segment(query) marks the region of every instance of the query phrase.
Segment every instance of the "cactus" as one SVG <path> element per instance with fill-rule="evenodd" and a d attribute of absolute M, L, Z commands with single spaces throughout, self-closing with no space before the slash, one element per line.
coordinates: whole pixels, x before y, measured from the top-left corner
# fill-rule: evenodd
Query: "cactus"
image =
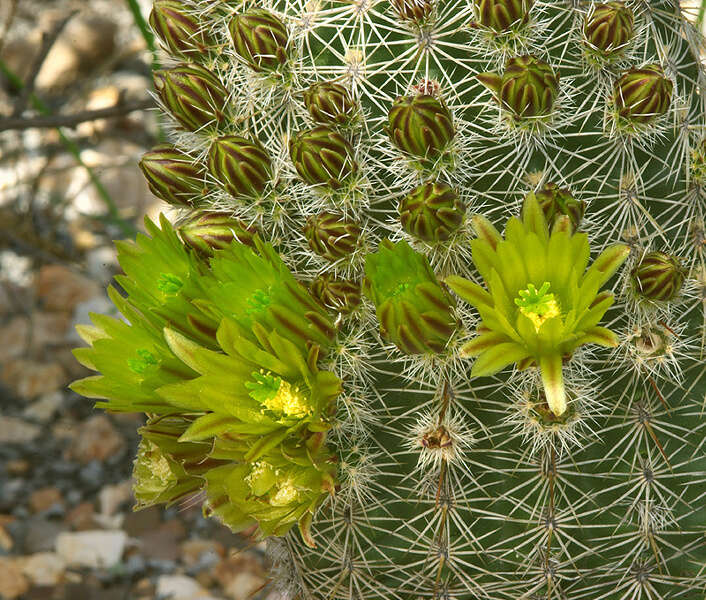
<path fill-rule="evenodd" d="M 140 166 L 169 213 L 134 242 L 117 243 L 123 274 L 109 296 L 126 319 L 92 315 L 93 325 L 78 328 L 87 345 L 74 353 L 95 374 L 72 385 L 104 409 L 147 414 L 134 471 L 136 507 L 203 500 L 205 513 L 267 541 L 276 588 L 289 600 L 653 599 L 696 600 L 706 594 L 706 377 L 703 366 L 706 343 L 706 72 L 698 59 L 705 43 L 673 0 L 586 2 L 503 0 L 381 0 L 377 2 L 273 2 L 266 5 L 210 0 L 156 1 L 151 25 L 176 64 L 154 75 L 165 112 L 173 118 L 172 145 L 148 152 Z"/>

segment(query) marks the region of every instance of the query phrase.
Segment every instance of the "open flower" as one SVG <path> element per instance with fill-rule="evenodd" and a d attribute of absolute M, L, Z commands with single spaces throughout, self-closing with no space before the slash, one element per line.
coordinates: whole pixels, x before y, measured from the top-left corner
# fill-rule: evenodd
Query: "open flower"
<path fill-rule="evenodd" d="M 133 474 L 138 507 L 176 501 L 205 490 L 208 509 L 235 530 L 257 525 L 263 534 L 283 534 L 297 522 L 305 543 L 314 544 L 309 527 L 314 511 L 335 488 L 336 460 L 325 441 L 342 383 L 335 374 L 317 368 L 319 351 L 328 344 L 334 328 L 323 308 L 293 276 L 271 246 L 255 238 L 256 250 L 235 240 L 206 259 L 185 247 L 164 218 L 161 229 L 149 221 L 145 224 L 151 237 L 140 235 L 136 243 L 120 243 L 119 260 L 126 274 L 118 279 L 127 297 L 112 289 L 109 295 L 126 320 L 93 314 L 94 325 L 78 328 L 88 347 L 74 351 L 81 363 L 100 374 L 73 383 L 72 390 L 100 400 L 97 405 L 116 412 L 145 412 L 148 417 Z"/>
<path fill-rule="evenodd" d="M 462 355 L 477 357 L 471 373 L 475 377 L 490 375 L 515 362 L 521 370 L 535 365 L 540 369 L 548 404 L 554 414 L 560 416 L 567 410 L 561 364 L 581 345 L 591 343 L 612 347 L 617 345 L 615 334 L 597 325 L 614 300 L 612 293 L 598 292 L 629 254 L 629 248 L 616 244 L 604 251 L 587 270 L 591 250 L 585 233 L 573 233 L 568 216 L 559 217 L 550 232 L 546 219 L 533 192 L 525 201 L 521 220 L 512 216 L 507 223 L 504 238 L 488 220 L 479 216 L 473 219 L 478 238 L 471 242 L 473 262 L 484 280 L 488 289 L 456 275 L 447 277 L 445 281 L 459 296 L 477 308 L 482 321 L 476 337 L 463 346 Z"/>

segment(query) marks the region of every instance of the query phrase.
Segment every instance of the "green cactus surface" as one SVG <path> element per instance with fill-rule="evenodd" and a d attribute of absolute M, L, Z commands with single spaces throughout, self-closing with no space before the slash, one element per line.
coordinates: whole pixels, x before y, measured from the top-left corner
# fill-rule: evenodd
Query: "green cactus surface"
<path fill-rule="evenodd" d="M 267 542 L 274 587 L 286 600 L 704 600 L 706 583 L 706 70 L 700 60 L 706 44 L 674 0 L 583 1 L 501 0 L 235 0 L 156 0 L 150 22 L 167 55 L 154 80 L 163 111 L 171 119 L 170 142 L 147 153 L 140 164 L 151 188 L 166 203 L 159 223 L 146 221 L 146 234 L 116 244 L 123 273 L 108 293 L 124 319 L 92 314 L 93 324 L 78 327 L 87 345 L 74 351 L 79 362 L 97 373 L 72 385 L 109 411 L 145 413 L 134 473 L 136 507 L 203 501 L 204 513 Z"/>

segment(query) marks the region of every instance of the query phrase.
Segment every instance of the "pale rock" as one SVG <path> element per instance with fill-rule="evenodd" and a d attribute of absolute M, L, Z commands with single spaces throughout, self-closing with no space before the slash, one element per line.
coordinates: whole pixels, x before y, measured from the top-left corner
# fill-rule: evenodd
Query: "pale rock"
<path fill-rule="evenodd" d="M 36 425 L 31 424 L 17 418 L 8 416 L 0 416 L 0 444 L 9 443 L 24 443 L 31 442 L 39 436 L 41 428 Z"/>
<path fill-rule="evenodd" d="M 93 249 L 86 253 L 85 259 L 87 271 L 92 278 L 105 284 L 107 284 L 115 273 L 119 270 L 115 248 L 112 246 L 104 246 Z M 105 296 L 97 296 L 94 300 L 107 304 L 112 305 Z M 81 305 L 77 306 L 78 311 Z"/>
<path fill-rule="evenodd" d="M 120 562 L 123 553 L 127 542 L 127 534 L 122 531 L 115 531 L 93 530 L 93 531 L 71 532 L 60 533 L 56 541 L 56 553 L 70 566 L 97 568 L 110 568 Z"/>
<path fill-rule="evenodd" d="M 106 61 L 115 52 L 117 26 L 112 20 L 98 14 L 85 14 L 72 19 L 62 34 L 61 38 L 67 41 L 78 55 L 80 62 L 80 69 L 87 73 Z"/>
<path fill-rule="evenodd" d="M 49 486 L 47 487 L 41 488 L 31 493 L 29 499 L 29 505 L 35 513 L 43 512 L 55 504 L 61 503 L 63 499 L 60 491 L 54 487 Z"/>
<path fill-rule="evenodd" d="M 103 487 L 99 493 L 99 499 L 101 515 L 106 516 L 111 516 L 115 515 L 121 505 L 132 498 L 132 480 L 127 480 L 114 485 L 107 485 Z"/>
<path fill-rule="evenodd" d="M 52 586 L 61 583 L 66 569 L 66 563 L 64 559 L 56 553 L 48 552 L 42 552 L 34 554 L 22 559 L 21 564 L 23 573 L 34 585 L 41 586 Z"/>
<path fill-rule="evenodd" d="M 25 417 L 39 421 L 43 423 L 49 421 L 59 409 L 63 403 L 63 393 L 60 391 L 55 391 L 44 395 L 25 409 L 24 414 Z"/>
<path fill-rule="evenodd" d="M 240 553 L 228 557 L 219 563 L 213 571 L 213 575 L 225 591 L 229 598 L 233 600 L 246 600 L 262 587 L 266 581 L 263 565 L 260 560 L 250 553 Z"/>
<path fill-rule="evenodd" d="M 172 600 L 215 600 L 197 581 L 190 577 L 182 575 L 162 575 L 157 579 L 156 593 L 156 597 Z"/>
<path fill-rule="evenodd" d="M 81 57 L 77 51 L 68 40 L 61 36 L 56 41 L 49 52 L 36 78 L 36 87 L 41 90 L 45 91 L 49 90 L 53 91 L 66 88 L 75 83 L 79 79 L 81 64 Z"/>
<path fill-rule="evenodd" d="M 22 572 L 20 563 L 15 559 L 7 557 L 0 557 L 0 598 L 7 600 L 13 600 L 22 596 L 29 588 L 29 582 Z"/>
<path fill-rule="evenodd" d="M 126 443 L 124 439 L 115 429 L 106 415 L 95 415 L 82 422 L 75 433 L 73 440 L 68 450 L 69 457 L 83 464 L 87 464 L 93 460 L 104 461 L 108 458 L 122 451 Z"/>
<path fill-rule="evenodd" d="M 6 362 L 0 372 L 0 381 L 12 390 L 16 395 L 26 399 L 32 399 L 58 390 L 68 383 L 65 371 L 60 364 L 52 363 L 45 363 L 38 361 L 23 359 L 13 359 Z"/>
<path fill-rule="evenodd" d="M 30 322 L 31 332 L 31 348 L 33 352 L 40 352 L 50 346 L 55 346 L 64 343 L 70 322 L 70 317 L 68 312 L 49 312 L 35 311 L 32 315 Z"/>
<path fill-rule="evenodd" d="M 0 364 L 1 364 L 12 358 L 20 357 L 27 351 L 30 333 L 29 319 L 21 314 L 13 318 L 3 326 L 0 326 L 0 338 L 3 342 L 0 345 Z"/>
<path fill-rule="evenodd" d="M 214 540 L 198 539 L 190 539 L 183 542 L 181 546 L 181 557 L 184 564 L 188 567 L 192 567 L 206 563 L 215 563 L 220 561 L 225 555 L 225 550 L 222 544 Z"/>
<path fill-rule="evenodd" d="M 39 271 L 36 284 L 37 293 L 47 310 L 71 313 L 78 304 L 94 297 L 102 292 L 101 287 L 95 282 L 77 273 L 62 265 L 44 265 Z"/>
<path fill-rule="evenodd" d="M 127 144 L 124 140 L 106 139 L 96 146 L 82 151 L 81 156 L 83 162 L 97 171 L 106 190 L 115 202 L 121 215 L 140 217 L 147 213 L 156 200 L 149 190 L 145 180 L 137 165 L 145 149 L 135 144 Z M 73 202 L 73 209 L 79 214 L 92 215 L 105 213 L 105 203 L 93 186 L 83 184 L 76 192 Z M 160 202 L 163 207 L 166 203 Z"/>

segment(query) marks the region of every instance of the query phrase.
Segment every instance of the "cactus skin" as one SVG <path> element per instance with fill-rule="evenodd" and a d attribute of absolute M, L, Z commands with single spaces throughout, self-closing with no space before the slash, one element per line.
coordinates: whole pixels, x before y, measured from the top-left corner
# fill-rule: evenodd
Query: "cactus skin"
<path fill-rule="evenodd" d="M 433 96 L 423 93 L 417 95 L 397 98 L 390 109 L 388 115 L 388 133 L 392 142 L 403 152 L 413 157 L 422 159 L 435 157 L 442 153 L 449 145 L 455 136 L 455 131 L 451 115 L 449 111 L 440 100 Z"/>
<path fill-rule="evenodd" d="M 155 2 L 149 17 L 149 23 L 152 29 L 170 52 L 175 55 L 193 59 L 197 61 L 214 45 L 214 41 L 203 29 L 197 19 L 183 11 L 183 3 L 172 0 L 160 0 Z"/>
<path fill-rule="evenodd" d="M 311 250 L 328 261 L 335 261 L 351 256 L 356 249 L 361 231 L 359 224 L 338 214 L 327 212 L 311 216 L 304 227 L 304 234 Z"/>
<path fill-rule="evenodd" d="M 251 9 L 245 13 L 234 17 L 229 26 L 229 30 L 231 35 L 235 50 L 239 57 L 255 71 L 273 71 L 285 64 L 287 59 L 288 34 L 286 26 L 280 19 L 270 12 L 262 9 Z"/>
<path fill-rule="evenodd" d="M 289 148 L 291 159 L 298 174 L 307 183 L 311 185 L 321 185 L 336 189 L 340 188 L 346 180 L 357 171 L 358 166 L 354 159 L 354 150 L 348 141 L 337 131 L 325 126 L 318 126 L 312 129 L 299 132 L 290 142 Z"/>
<path fill-rule="evenodd" d="M 178 208 L 176 231 L 151 226 L 133 243 L 118 242 L 124 293 L 109 293 L 126 320 L 99 316 L 79 330 L 89 346 L 75 354 L 96 375 L 73 386 L 104 409 L 150 414 L 135 475 L 139 503 L 169 503 L 196 484 L 206 512 L 236 529 L 256 524 L 273 560 L 272 591 L 286 600 L 701 600 L 706 589 L 705 374 L 704 135 L 706 125 L 702 39 L 673 0 L 630 1 L 633 35 L 618 52 L 600 51 L 605 29 L 586 27 L 611 2 L 533 2 L 528 15 L 501 32 L 480 23 L 476 0 L 434 0 L 402 17 L 393 2 L 228 2 L 180 0 L 216 44 L 188 61 L 206 66 L 226 89 L 223 117 L 186 133 L 173 126 L 172 144 L 192 157 L 204 157 L 215 139 L 229 135 L 257 139 L 273 162 L 271 179 L 256 199 L 233 198 L 207 173 L 197 207 Z M 424 241 L 402 228 L 398 202 L 426 182 L 449 186 L 464 200 L 464 223 L 446 240 Z M 234 16 L 262 7 L 287 26 L 270 67 L 254 71 L 229 34 Z M 631 273 L 653 249 L 678 257 L 685 280 L 671 301 L 640 297 Z M 303 229 L 323 213 L 354 224 L 359 239 L 352 253 L 330 261 L 311 248 Z M 670 84 L 653 70 L 635 90 L 668 107 L 662 117 L 620 115 L 613 84 L 647 65 L 661 65 Z M 351 120 L 319 123 L 305 100 L 313 85 L 333 83 L 345 88 L 355 109 Z M 542 333 L 534 357 L 518 358 L 491 376 L 472 372 L 487 343 L 486 365 L 510 358 L 507 343 L 516 350 L 519 329 L 530 340 Z M 304 380 L 319 380 L 321 419 L 303 423 L 306 405 L 293 389 L 312 390 Z M 505 102 L 500 92 L 506 63 L 542 60 L 509 83 Z M 625 262 L 607 282 L 605 251 L 618 244 Z M 324 126 L 319 146 L 291 148 L 300 133 Z M 174 348 L 202 370 L 225 361 L 228 375 L 200 374 L 174 353 Z M 527 13 L 528 3 L 498 0 L 484 4 Z M 246 409 L 247 423 L 222 417 L 224 407 Z M 180 442 L 185 422 L 213 413 Z M 522 206 L 533 194 L 539 208 L 528 214 L 526 234 Z M 157 431 L 168 413 L 177 441 Z M 581 264 L 598 266 L 575 280 L 566 277 Z M 259 231 L 245 236 L 232 219 Z M 269 378 L 275 367 L 287 370 L 281 381 Z M 329 156 L 332 173 L 319 149 L 336 146 Z M 338 177 L 341 163 L 350 165 L 350 175 Z M 250 370 L 253 356 L 268 365 Z M 458 278 L 476 285 L 457 289 Z M 187 440 L 198 429 L 204 440 Z"/>
<path fill-rule="evenodd" d="M 631 279 L 635 290 L 638 295 L 649 300 L 660 301 L 669 301 L 674 299 L 680 292 L 686 276 L 684 269 L 677 258 L 663 252 L 656 251 L 647 253 L 633 270 L 631 274 Z"/>
<path fill-rule="evenodd" d="M 143 155 L 139 165 L 147 181 L 151 192 L 156 196 L 168 203 L 177 206 L 192 206 L 198 203 L 204 189 L 203 168 L 190 157 L 171 144 L 161 144 Z"/>
<path fill-rule="evenodd" d="M 210 172 L 229 194 L 235 197 L 255 197 L 261 194 L 270 180 L 272 168 L 271 161 L 265 150 L 258 144 L 240 136 L 226 136 L 215 139 L 209 150 L 207 164 Z"/>
<path fill-rule="evenodd" d="M 560 219 L 562 215 L 566 215 L 570 219 L 572 233 L 576 232 L 583 218 L 586 209 L 585 202 L 577 200 L 572 196 L 569 190 L 560 188 L 557 184 L 551 182 L 544 185 L 535 195 L 538 202 L 550 227 L 553 228 L 555 223 Z"/>
<path fill-rule="evenodd" d="M 483 26 L 491 29 L 498 33 L 504 32 L 519 25 L 523 25 L 527 23 L 534 0 L 475 0 L 478 17 L 478 23 Z"/>
<path fill-rule="evenodd" d="M 160 98 L 171 114 L 187 131 L 194 131 L 221 123 L 226 118 L 223 109 L 228 93 L 216 76 L 205 68 L 195 64 L 187 64 L 183 63 L 173 68 L 160 70 L 154 73 L 154 85 Z"/>
<path fill-rule="evenodd" d="M 357 108 L 348 91 L 343 85 L 333 82 L 321 82 L 311 86 L 304 95 L 304 104 L 314 122 L 325 125 L 330 124 L 341 126 L 349 124 Z"/>
<path fill-rule="evenodd" d="M 504 109 L 510 112 L 516 119 L 520 119 L 545 116 L 550 114 L 559 90 L 559 75 L 551 66 L 539 58 L 529 55 L 510 58 L 505 65 L 504 72 L 500 75 L 493 73 L 482 73 L 477 76 L 479 80 L 495 94 L 498 101 Z"/>
<path fill-rule="evenodd" d="M 583 30 L 586 45 L 592 50 L 605 57 L 609 57 L 624 53 L 625 47 L 634 37 L 634 16 L 631 10 L 624 3 L 616 1 L 611 1 L 604 4 L 594 5 L 592 14 L 585 21 Z"/>
<path fill-rule="evenodd" d="M 409 234 L 427 242 L 438 242 L 448 240 L 463 222 L 464 208 L 456 192 L 447 184 L 435 182 L 428 182 L 414 189 L 401 200 L 398 208 L 403 229 Z"/>
<path fill-rule="evenodd" d="M 617 79 L 614 85 L 614 102 L 619 115 L 631 123 L 648 124 L 667 112 L 671 104 L 673 85 L 672 81 L 666 78 L 663 70 L 659 65 L 651 64 L 639 69 L 632 68 L 626 71 Z"/>

